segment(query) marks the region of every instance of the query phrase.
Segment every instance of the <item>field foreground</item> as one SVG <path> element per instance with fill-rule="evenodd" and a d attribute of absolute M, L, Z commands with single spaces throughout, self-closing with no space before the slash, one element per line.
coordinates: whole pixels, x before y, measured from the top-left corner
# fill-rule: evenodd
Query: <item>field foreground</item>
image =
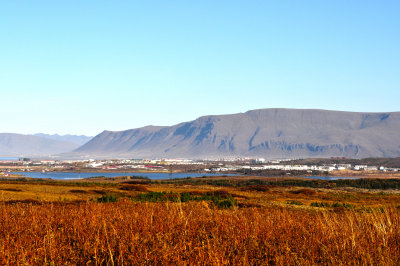
<path fill-rule="evenodd" d="M 243 188 L 216 188 L 212 186 L 184 186 L 176 184 L 162 184 L 130 185 L 124 184 L 115 186 L 97 185 L 96 190 L 125 191 L 119 197 L 106 194 L 96 200 L 3 200 L 0 204 L 0 264 L 5 265 L 81 264 L 136 265 L 156 264 L 169 265 L 185 264 L 210 265 L 249 265 L 311 265 L 316 264 L 341 265 L 400 265 L 400 222 L 399 195 L 386 193 L 335 191 L 295 187 L 263 186 Z M 1 189 L 7 192 L 7 198 L 36 186 L 50 192 L 51 185 L 56 190 L 69 189 L 71 196 L 76 196 L 77 192 L 93 191 L 93 187 L 71 187 L 64 184 L 21 184 L 11 183 L 2 184 Z"/>

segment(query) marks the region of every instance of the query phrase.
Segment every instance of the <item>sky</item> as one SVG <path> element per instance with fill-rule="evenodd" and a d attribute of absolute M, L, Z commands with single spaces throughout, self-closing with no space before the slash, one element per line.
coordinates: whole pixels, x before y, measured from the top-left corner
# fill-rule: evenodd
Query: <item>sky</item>
<path fill-rule="evenodd" d="M 164 1 L 40 0 L 30 1 L 0 0 L 0 132 L 27 134 L 46 133 L 95 135 L 105 130 L 123 130 L 150 125 L 171 125 L 195 119 L 199 116 L 236 113 L 262 108 L 322 109 L 363 112 L 383 112 L 400 111 L 400 1 L 342 0 L 328 1 L 242 0 Z"/>

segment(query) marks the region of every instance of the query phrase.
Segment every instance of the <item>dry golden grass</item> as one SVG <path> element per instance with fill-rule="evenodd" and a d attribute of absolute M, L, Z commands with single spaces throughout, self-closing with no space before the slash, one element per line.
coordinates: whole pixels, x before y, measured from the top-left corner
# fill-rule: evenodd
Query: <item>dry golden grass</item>
<path fill-rule="evenodd" d="M 102 187 L 81 187 L 77 186 L 72 187 L 68 186 L 60 186 L 45 184 L 40 184 L 8 183 L 2 182 L 0 185 L 0 201 L 17 200 L 22 200 L 33 199 L 41 201 L 48 201 L 71 200 L 87 200 L 93 197 L 97 194 L 101 194 L 101 190 L 105 193 L 111 193 L 119 191 L 115 188 L 109 187 L 104 188 Z M 73 190 L 78 190 L 88 192 L 86 193 L 74 193 Z M 19 190 L 17 191 L 11 191 L 13 190 Z"/>
<path fill-rule="evenodd" d="M 0 186 L 0 265 L 82 264 L 97 265 L 147 265 L 152 264 L 171 265 L 250 265 L 400 265 L 400 196 L 396 194 L 359 192 L 333 189 L 316 189 L 292 187 L 257 187 L 241 188 L 164 184 L 149 184 L 145 185 L 119 184 L 114 186 L 98 185 L 93 186 L 2 182 Z M 128 199 L 146 191 L 181 193 L 187 193 L 200 196 L 210 192 L 218 196 L 234 196 L 240 206 L 229 209 L 219 209 L 210 201 L 178 203 L 174 202 L 134 202 Z M 103 195 L 113 195 L 126 196 L 114 203 L 98 203 L 91 200 Z M 322 203 L 331 206 L 339 201 L 338 207 L 313 207 L 312 203 Z"/>
<path fill-rule="evenodd" d="M 137 265 L 150 264 L 174 265 L 178 264 L 215 265 L 223 264 L 244 265 L 253 264 L 270 265 L 304 265 L 321 264 L 338 265 L 343 264 L 398 265 L 400 261 L 400 224 L 398 209 L 387 209 L 370 213 L 360 213 L 343 210 L 339 212 L 321 211 L 317 212 L 280 208 L 252 208 L 223 210 L 212 208 L 206 202 L 176 203 L 144 203 L 122 202 L 105 204 L 88 202 L 79 204 L 47 203 L 42 205 L 28 204 L 0 204 L 0 263 L 4 265 L 29 264 L 107 264 L 112 265 L 133 264 Z"/>

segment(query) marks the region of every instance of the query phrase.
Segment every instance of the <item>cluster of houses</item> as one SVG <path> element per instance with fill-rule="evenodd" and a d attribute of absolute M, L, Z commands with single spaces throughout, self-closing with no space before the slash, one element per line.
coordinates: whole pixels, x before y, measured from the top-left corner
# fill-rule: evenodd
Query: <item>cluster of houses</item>
<path fill-rule="evenodd" d="M 294 171 L 321 171 L 325 172 L 345 170 L 366 171 L 400 171 L 400 168 L 387 168 L 382 166 L 378 166 L 356 165 L 352 166 L 351 164 L 335 164 L 318 166 L 316 165 L 296 165 L 273 164 L 269 165 L 223 165 L 219 167 L 210 168 L 204 170 L 208 172 L 210 171 L 217 172 L 236 171 L 242 169 L 247 169 L 255 171 L 260 170 L 271 170 Z"/>
<path fill-rule="evenodd" d="M 159 170 L 166 170 L 171 165 L 198 165 L 204 163 L 187 159 L 123 159 L 101 160 L 88 159 L 82 160 L 25 160 L 2 161 L 2 164 L 15 166 L 12 168 L 18 167 L 22 171 L 35 171 L 34 169 L 38 167 L 44 168 L 45 171 L 60 170 L 64 170 L 74 168 L 88 168 L 108 170 L 127 169 L 136 169 Z"/>
<path fill-rule="evenodd" d="M 228 172 L 237 171 L 242 169 L 255 170 L 271 170 L 294 171 L 323 171 L 325 172 L 345 170 L 362 171 L 400 171 L 400 168 L 388 168 L 381 166 L 342 164 L 316 165 L 296 165 L 290 164 L 289 160 L 280 160 L 268 161 L 262 158 L 256 159 L 246 158 L 242 158 L 234 160 L 230 158 L 226 159 L 210 160 L 169 159 L 124 159 L 102 160 L 87 159 L 85 160 L 44 160 L 34 161 L 24 158 L 23 160 L 13 161 L 17 164 L 24 167 L 25 171 L 29 171 L 31 166 L 39 166 L 56 170 L 71 169 L 71 167 L 88 168 L 93 168 L 106 170 L 127 169 L 145 169 L 158 171 L 169 169 L 171 165 L 204 165 L 206 172 Z"/>
<path fill-rule="evenodd" d="M 165 166 L 172 165 L 186 165 L 203 164 L 200 162 L 196 162 L 191 160 L 185 159 L 123 159 L 121 160 L 106 160 L 100 161 L 90 160 L 86 163 L 85 167 L 91 168 L 114 169 L 151 169 L 155 170 L 164 169 Z"/>

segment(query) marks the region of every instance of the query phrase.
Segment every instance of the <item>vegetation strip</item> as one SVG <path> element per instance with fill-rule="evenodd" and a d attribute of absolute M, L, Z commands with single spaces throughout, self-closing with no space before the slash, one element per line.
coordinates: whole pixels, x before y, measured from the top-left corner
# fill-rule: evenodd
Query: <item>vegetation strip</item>
<path fill-rule="evenodd" d="M 390 189 L 400 189 L 400 179 L 351 179 L 329 180 L 285 180 L 277 181 L 258 179 L 243 180 L 225 179 L 216 180 L 210 179 L 195 179 L 190 178 L 179 180 L 157 181 L 159 182 L 169 184 L 182 184 L 205 185 L 235 187 L 242 187 L 259 185 L 274 186 L 295 186 L 300 187 L 323 188 L 346 187 L 351 187 L 369 189 L 381 189 L 385 190 Z"/>

